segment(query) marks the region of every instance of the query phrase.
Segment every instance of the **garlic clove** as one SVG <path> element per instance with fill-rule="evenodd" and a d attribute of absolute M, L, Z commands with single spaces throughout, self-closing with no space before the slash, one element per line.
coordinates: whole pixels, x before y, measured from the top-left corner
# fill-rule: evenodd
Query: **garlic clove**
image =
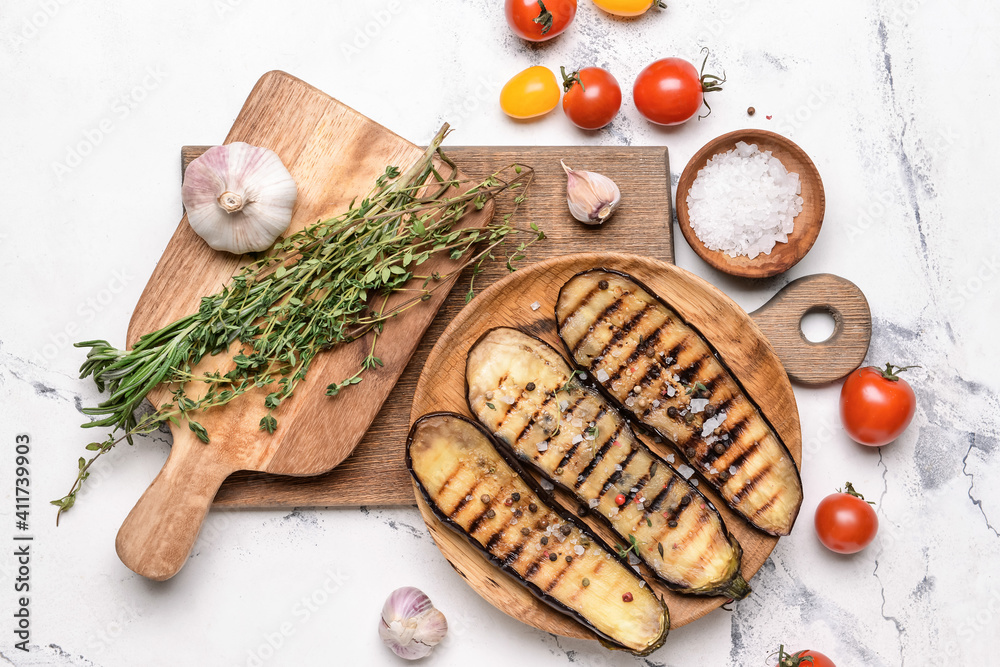
<path fill-rule="evenodd" d="M 190 225 L 212 248 L 237 254 L 267 250 L 290 224 L 297 193 L 296 183 L 274 151 L 242 142 L 212 147 L 188 166 L 182 187 L 182 198 Z"/>
<path fill-rule="evenodd" d="M 412 661 L 429 655 L 446 634 L 448 628 L 446 619 L 442 613 L 433 606 L 428 596 L 415 587 L 403 587 L 392 592 L 385 601 L 382 611 L 379 632 L 382 641 L 398 656 Z"/>
<path fill-rule="evenodd" d="M 599 173 L 572 169 L 560 161 L 567 175 L 567 201 L 571 215 L 577 220 L 586 224 L 599 225 L 608 220 L 620 204 L 621 194 L 617 185 L 609 178 Z"/>

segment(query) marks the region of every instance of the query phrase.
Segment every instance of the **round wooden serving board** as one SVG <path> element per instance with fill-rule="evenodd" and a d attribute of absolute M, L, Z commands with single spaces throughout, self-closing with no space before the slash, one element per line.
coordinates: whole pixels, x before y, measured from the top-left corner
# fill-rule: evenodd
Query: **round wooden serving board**
<path fill-rule="evenodd" d="M 550 259 L 520 270 L 494 284 L 479 295 L 448 326 L 429 355 L 417 385 L 411 411 L 411 422 L 427 412 L 446 410 L 472 416 L 466 403 L 464 374 L 468 350 L 485 330 L 499 326 L 514 326 L 543 339 L 565 353 L 555 330 L 554 308 L 559 289 L 574 274 L 597 266 L 629 273 L 655 291 L 705 336 L 767 417 L 789 449 L 797 464 L 801 464 L 801 432 L 794 394 L 784 368 L 763 333 L 745 311 L 712 285 L 676 266 L 645 257 L 611 253 L 587 253 Z M 510 616 L 546 632 L 569 637 L 596 639 L 594 633 L 548 606 L 486 560 L 466 540 L 439 522 L 416 492 L 418 506 L 435 542 L 453 567 L 482 597 Z M 703 484 L 700 488 L 720 510 L 730 531 L 737 536 L 744 549 L 742 573 L 749 583 L 773 549 L 778 540 L 754 529 L 731 511 L 712 490 Z M 645 578 L 667 600 L 673 629 L 684 625 L 723 605 L 725 598 L 681 596 L 655 582 L 643 565 Z M 587 523 L 611 543 L 621 543 L 601 526 L 588 518 Z M 663 457 L 671 452 L 670 446 L 642 438 Z M 564 494 L 556 496 L 571 512 L 579 505 Z"/>

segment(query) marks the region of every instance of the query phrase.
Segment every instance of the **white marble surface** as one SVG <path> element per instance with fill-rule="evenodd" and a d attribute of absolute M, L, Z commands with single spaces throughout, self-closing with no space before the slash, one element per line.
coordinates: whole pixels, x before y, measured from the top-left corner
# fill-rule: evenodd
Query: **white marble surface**
<path fill-rule="evenodd" d="M 732 0 L 671 1 L 669 10 L 632 21 L 612 21 L 584 0 L 572 30 L 548 46 L 526 47 L 507 32 L 497 0 L 459 2 L 184 0 L 138 2 L 15 0 L 0 12 L 0 188 L 8 204 L 0 220 L 5 309 L 0 332 L 0 665 L 398 665 L 377 639 L 377 615 L 386 592 L 399 585 L 418 585 L 447 613 L 453 631 L 428 664 L 762 665 L 779 644 L 823 650 L 840 666 L 986 664 L 1000 642 L 1000 457 L 997 422 L 1000 229 L 995 204 L 999 7 L 986 0 L 846 0 L 837 3 Z M 755 579 L 752 598 L 673 633 L 665 648 L 644 661 L 607 652 L 596 644 L 551 637 L 503 616 L 470 590 L 439 555 L 414 509 L 214 512 L 186 568 L 167 584 L 146 582 L 123 567 L 113 551 L 116 529 L 166 457 L 164 437 L 144 438 L 108 457 L 58 530 L 46 501 L 64 494 L 87 439 L 78 408 L 98 401 L 94 387 L 75 378 L 82 355 L 68 343 L 98 336 L 121 342 L 131 310 L 179 218 L 178 147 L 221 141 L 257 77 L 273 68 L 292 72 L 416 142 L 426 141 L 444 119 L 456 126 L 453 142 L 468 144 L 652 144 L 669 146 L 675 174 L 702 143 L 723 132 L 750 125 L 784 132 L 810 152 L 824 177 L 828 198 L 827 222 L 813 252 L 786 276 L 751 285 L 710 271 L 680 240 L 676 262 L 722 287 L 748 309 L 756 308 L 790 278 L 830 271 L 855 281 L 869 297 L 875 319 L 870 362 L 915 363 L 919 410 L 902 439 L 878 451 L 851 444 L 838 424 L 836 387 L 797 390 L 805 444 L 805 499 L 799 524 Z M 700 42 L 714 47 L 710 63 L 730 77 L 709 119 L 666 131 L 644 123 L 629 100 L 611 128 L 590 136 L 572 128 L 558 112 L 532 125 L 507 122 L 494 102 L 503 80 L 529 64 L 607 65 L 628 90 L 639 69 L 658 56 L 697 57 Z M 19 432 L 32 437 L 32 637 L 28 654 L 12 647 L 13 444 Z M 855 557 L 837 557 L 818 544 L 810 521 L 817 502 L 848 478 L 875 500 L 882 525 L 880 541 Z"/>

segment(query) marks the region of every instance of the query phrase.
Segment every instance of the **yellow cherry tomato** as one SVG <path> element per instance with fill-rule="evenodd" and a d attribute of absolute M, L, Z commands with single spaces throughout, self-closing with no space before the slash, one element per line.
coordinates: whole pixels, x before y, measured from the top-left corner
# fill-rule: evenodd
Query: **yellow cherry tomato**
<path fill-rule="evenodd" d="M 559 104 L 560 90 L 554 72 L 543 66 L 533 66 L 517 74 L 506 83 L 500 93 L 500 104 L 503 111 L 512 118 L 525 119 L 540 116 L 552 111 Z"/>
<path fill-rule="evenodd" d="M 641 15 L 654 6 L 664 7 L 665 5 L 659 0 L 593 0 L 594 4 L 604 11 L 615 15 L 628 17 Z"/>

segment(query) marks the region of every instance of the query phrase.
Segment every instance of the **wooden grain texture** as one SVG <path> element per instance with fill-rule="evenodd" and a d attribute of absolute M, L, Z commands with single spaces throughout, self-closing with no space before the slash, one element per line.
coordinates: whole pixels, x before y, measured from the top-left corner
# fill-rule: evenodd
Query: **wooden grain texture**
<path fill-rule="evenodd" d="M 296 475 L 315 475 L 331 469 L 347 457 L 363 436 L 395 384 L 454 281 L 452 277 L 430 299 L 394 318 L 379 339 L 378 354 L 385 365 L 366 373 L 365 382 L 333 399 L 325 396 L 325 386 L 354 374 L 371 344 L 370 335 L 319 355 L 293 396 L 274 411 L 280 426 L 272 436 L 260 430 L 264 398 L 274 387 L 258 387 L 231 403 L 208 411 L 198 418 L 213 438 L 207 446 L 190 439 L 186 423 L 173 428 L 175 446 L 162 471 L 131 512 L 117 535 L 117 550 L 124 563 L 139 574 L 156 579 L 170 578 L 185 562 L 212 497 L 222 480 L 237 469 Z M 243 141 L 275 150 L 296 181 L 298 194 L 289 233 L 298 231 L 317 220 L 344 212 L 354 198 L 367 192 L 388 165 L 409 166 L 424 151 L 316 89 L 282 72 L 270 72 L 257 81 L 225 141 Z M 135 307 L 126 338 L 130 347 L 140 337 L 198 309 L 201 297 L 216 293 L 248 259 L 210 249 L 183 218 Z M 229 371 L 231 354 L 204 358 L 192 372 Z M 431 257 L 422 268 L 429 272 L 449 273 L 459 262 L 442 255 Z M 494 207 L 492 203 L 460 220 L 461 226 L 487 225 Z M 156 407 L 170 398 L 170 386 L 161 386 L 147 396 Z M 409 298 L 405 292 L 390 296 L 385 307 L 391 311 Z M 191 461 L 213 474 L 191 474 Z M 415 279 L 410 287 L 418 290 L 421 280 Z M 176 499 L 185 498 L 187 504 L 179 508 Z"/>
<path fill-rule="evenodd" d="M 871 313 L 865 296 L 855 284 L 843 278 L 830 274 L 816 274 L 797 279 L 787 285 L 751 316 L 767 336 L 791 379 L 804 384 L 813 385 L 825 384 L 842 378 L 862 364 L 867 353 L 871 337 Z M 833 317 L 835 324 L 834 332 L 827 340 L 814 343 L 805 338 L 801 328 L 801 320 L 807 313 L 824 312 Z"/>
<path fill-rule="evenodd" d="M 728 133 L 715 138 L 700 149 L 690 160 L 682 172 L 677 189 L 677 217 L 682 234 L 694 251 L 705 261 L 716 269 L 732 275 L 749 278 L 763 278 L 773 276 L 788 270 L 804 257 L 814 244 L 819 234 L 825 214 L 825 193 L 820 175 L 815 165 L 803 149 L 790 140 L 778 134 L 764 130 L 746 129 Z M 769 151 L 780 160 L 787 170 L 799 174 L 804 209 L 795 218 L 793 231 L 786 243 L 777 243 L 769 255 L 761 254 L 752 259 L 744 256 L 730 257 L 727 253 L 709 249 L 699 240 L 690 223 L 687 201 L 687 194 L 698 173 L 714 155 L 732 150 L 739 141 L 757 145 L 761 151 Z"/>
<path fill-rule="evenodd" d="M 446 152 L 466 174 L 481 178 L 515 161 L 531 167 L 536 171 L 525 202 L 516 214 L 516 225 L 522 228 L 534 223 L 544 230 L 548 238 L 528 248 L 522 266 L 563 255 L 604 250 L 647 255 L 668 262 L 673 262 L 671 227 L 670 173 L 666 148 L 659 147 L 445 147 Z M 403 446 L 409 427 L 409 410 L 418 376 L 429 351 L 446 326 L 464 307 L 468 271 L 443 305 L 438 317 L 431 325 L 393 391 L 354 453 L 329 473 L 313 477 L 275 476 L 246 471 L 234 473 L 220 488 L 215 505 L 239 507 L 413 505 L 410 478 L 403 465 Z M 559 163 L 562 158 L 573 168 L 599 171 L 616 180 L 623 194 L 622 204 L 611 219 L 601 227 L 586 226 L 572 219 L 565 204 L 565 175 Z M 489 263 L 475 282 L 480 290 L 509 274 L 502 260 Z M 182 168 L 205 150 L 208 146 L 190 146 L 182 148 Z"/>
<path fill-rule="evenodd" d="M 415 391 L 410 421 L 430 411 L 447 410 L 471 416 L 465 397 L 465 366 L 468 349 L 486 330 L 498 326 L 515 326 L 563 350 L 555 328 L 554 308 L 560 287 L 576 273 L 597 266 L 627 272 L 653 289 L 706 337 L 782 438 L 797 463 L 801 462 L 801 432 L 795 398 L 782 364 L 759 328 L 742 309 L 711 284 L 671 264 L 640 256 L 605 253 L 558 257 L 524 269 L 491 286 L 451 322 L 430 353 Z M 547 632 L 574 637 L 594 638 L 584 627 L 548 607 L 507 577 L 503 577 L 467 541 L 438 521 L 421 500 L 417 503 L 435 541 L 450 563 L 477 592 L 506 614 Z M 698 487 L 717 506 L 727 525 L 744 548 L 742 575 L 750 582 L 776 544 L 778 539 L 751 528 L 743 519 L 729 509 L 708 485 Z M 726 599 L 681 596 L 658 584 L 652 586 L 667 599 L 673 629 L 689 623 L 723 604 Z M 600 523 L 588 519 L 588 524 L 609 541 L 616 543 L 612 534 Z M 668 446 L 643 438 L 655 452 L 665 457 L 671 451 Z M 558 494 L 567 508 L 577 507 L 568 495 Z M 536 302 L 541 305 L 536 311 L 530 306 Z"/>

